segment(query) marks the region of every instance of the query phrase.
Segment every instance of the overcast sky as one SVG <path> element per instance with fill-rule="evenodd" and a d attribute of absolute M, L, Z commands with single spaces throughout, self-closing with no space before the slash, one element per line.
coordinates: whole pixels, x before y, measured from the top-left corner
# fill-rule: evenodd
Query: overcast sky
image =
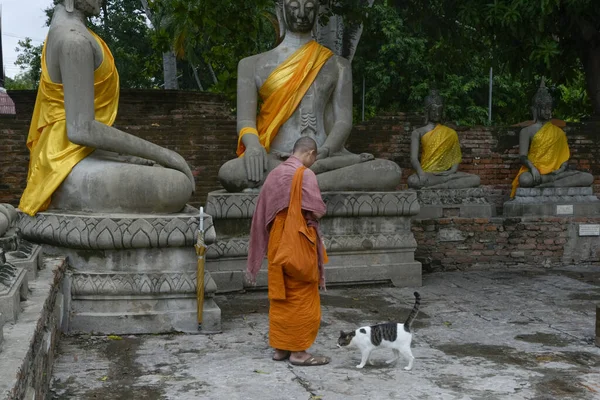
<path fill-rule="evenodd" d="M 45 25 L 46 17 L 43 10 L 53 4 L 52 0 L 0 0 L 0 4 L 2 8 L 2 41 L 4 57 L 4 64 L 6 76 L 13 77 L 20 72 L 19 68 L 14 65 L 17 55 L 15 50 L 18 40 L 30 37 L 35 45 L 41 44 L 45 39 L 48 29 Z"/>

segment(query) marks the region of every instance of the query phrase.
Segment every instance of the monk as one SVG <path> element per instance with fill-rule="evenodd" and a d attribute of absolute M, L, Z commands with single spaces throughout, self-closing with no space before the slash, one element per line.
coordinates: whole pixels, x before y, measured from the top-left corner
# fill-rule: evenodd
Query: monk
<path fill-rule="evenodd" d="M 269 174 L 260 192 L 252 223 L 247 269 L 248 281 L 254 283 L 266 253 L 268 260 L 268 290 L 270 303 L 269 318 L 269 343 L 275 350 L 273 360 L 278 361 L 289 359 L 293 365 L 311 366 L 328 364 L 330 358 L 312 355 L 306 351 L 314 342 L 318 333 L 321 317 L 319 287 L 324 288 L 325 284 L 323 264 L 328 261 L 318 229 L 318 220 L 326 213 L 326 207 L 322 199 L 315 174 L 309 168 L 317 159 L 317 144 L 312 138 L 306 136 L 297 140 L 293 148 L 293 154 Z M 306 244 L 315 246 L 313 253 L 303 251 Z M 298 268 L 292 268 L 291 264 L 298 264 Z M 294 235 L 288 236 L 289 228 Z"/>

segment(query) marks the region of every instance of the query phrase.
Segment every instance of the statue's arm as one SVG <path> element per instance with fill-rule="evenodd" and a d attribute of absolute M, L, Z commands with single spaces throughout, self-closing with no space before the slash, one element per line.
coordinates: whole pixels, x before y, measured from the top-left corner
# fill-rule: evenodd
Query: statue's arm
<path fill-rule="evenodd" d="M 411 164 L 413 168 L 416 172 L 419 177 L 426 175 L 422 168 L 419 158 L 420 146 L 420 133 L 418 129 L 412 130 L 411 139 L 411 151 L 410 158 Z"/>
<path fill-rule="evenodd" d="M 239 134 L 240 130 L 247 127 L 257 129 L 256 120 L 257 116 L 258 94 L 255 69 L 256 63 L 255 57 L 249 57 L 241 60 L 238 64 L 237 97 L 237 129 Z M 265 148 L 261 144 L 257 135 L 247 133 L 242 136 L 241 140 L 246 148 L 244 159 L 244 164 L 246 171 L 248 180 L 254 182 L 259 182 L 263 180 L 268 161 Z"/>
<path fill-rule="evenodd" d="M 539 172 L 532 162 L 530 161 L 528 157 L 530 142 L 530 130 L 527 128 L 525 128 L 520 131 L 519 140 L 519 157 L 521 164 L 528 168 L 532 175 L 535 184 L 541 183 L 541 176 Z"/>
<path fill-rule="evenodd" d="M 179 154 L 132 135 L 126 133 L 95 120 L 94 95 L 94 55 L 92 47 L 88 40 L 82 36 L 61 43 L 59 50 L 59 66 L 63 85 L 68 139 L 73 143 L 116 153 L 132 155 L 154 161 L 164 166 L 178 170 L 186 174 L 195 188 L 193 175 L 186 162 Z"/>
<path fill-rule="evenodd" d="M 339 73 L 337 82 L 332 96 L 334 123 L 331 130 L 328 134 L 327 138 L 322 146 L 329 149 L 329 155 L 340 152 L 345 144 L 351 132 L 352 126 L 352 71 L 349 61 L 339 56 L 336 61 L 339 66 Z"/>

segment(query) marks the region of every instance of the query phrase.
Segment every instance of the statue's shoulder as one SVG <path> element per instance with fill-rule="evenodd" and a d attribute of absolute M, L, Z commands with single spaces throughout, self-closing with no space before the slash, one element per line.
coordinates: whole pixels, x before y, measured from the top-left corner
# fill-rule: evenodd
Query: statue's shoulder
<path fill-rule="evenodd" d="M 265 52 L 259 53 L 243 58 L 239 61 L 238 66 L 242 67 L 243 66 L 255 66 L 258 62 L 266 57 L 269 57 L 272 53 L 273 49 Z"/>
<path fill-rule="evenodd" d="M 542 125 L 538 123 L 533 124 L 523 128 L 520 132 L 520 136 L 527 136 L 532 137 L 541 129 Z"/>

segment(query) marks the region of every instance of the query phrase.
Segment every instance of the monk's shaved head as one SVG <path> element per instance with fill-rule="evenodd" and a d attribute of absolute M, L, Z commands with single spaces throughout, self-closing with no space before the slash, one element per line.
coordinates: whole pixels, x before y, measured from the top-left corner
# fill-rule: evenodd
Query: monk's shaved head
<path fill-rule="evenodd" d="M 295 142 L 293 149 L 293 153 L 295 154 L 299 154 L 306 153 L 312 151 L 317 151 L 317 145 L 315 141 L 311 138 L 307 136 L 303 136 Z"/>

